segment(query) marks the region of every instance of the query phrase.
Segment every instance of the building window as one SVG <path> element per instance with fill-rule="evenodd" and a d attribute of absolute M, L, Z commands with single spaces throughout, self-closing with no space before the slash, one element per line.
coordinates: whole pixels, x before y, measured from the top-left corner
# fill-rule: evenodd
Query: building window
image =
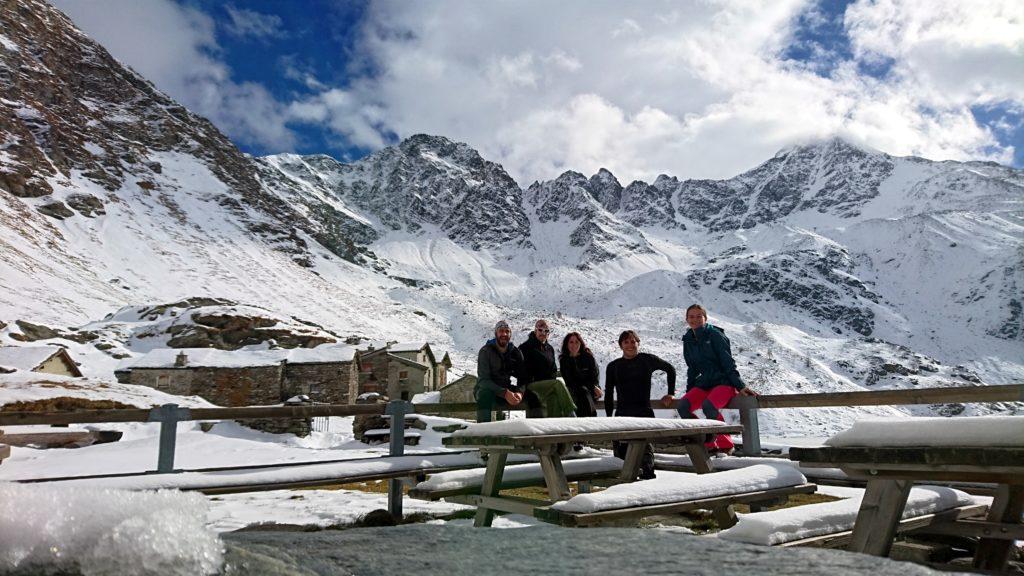
<path fill-rule="evenodd" d="M 407 380 L 408 378 L 408 371 L 400 371 L 399 374 L 399 379 L 402 380 Z"/>

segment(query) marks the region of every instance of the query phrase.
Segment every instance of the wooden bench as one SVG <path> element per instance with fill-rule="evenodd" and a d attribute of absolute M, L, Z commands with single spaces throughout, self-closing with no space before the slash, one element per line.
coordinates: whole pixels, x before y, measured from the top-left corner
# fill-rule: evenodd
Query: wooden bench
<path fill-rule="evenodd" d="M 785 499 L 794 494 L 810 494 L 816 491 L 816 484 L 805 483 L 799 485 L 776 489 L 728 495 L 645 506 L 585 513 L 566 512 L 549 507 L 536 509 L 534 514 L 539 520 L 567 527 L 582 527 L 636 520 L 651 516 L 670 515 L 700 509 L 710 510 L 736 504 L 746 504 L 768 500 Z"/>
<path fill-rule="evenodd" d="M 584 487 L 593 482 L 614 480 L 621 473 L 622 461 L 612 456 L 602 458 L 589 458 L 563 461 L 567 482 L 579 482 Z M 465 496 L 479 494 L 485 480 L 485 469 L 474 470 L 471 480 L 455 488 L 430 488 L 423 481 L 408 492 L 408 496 L 417 499 L 431 501 L 441 500 L 470 502 Z M 504 470 L 517 478 L 503 478 L 499 488 L 503 490 L 543 485 L 545 481 L 542 466 L 538 464 L 522 464 L 508 467 Z M 573 470 L 584 466 L 578 465 L 587 462 L 586 471 Z M 449 473 L 432 474 L 432 479 L 438 476 L 444 476 Z M 518 472 L 529 471 L 528 475 L 524 477 Z M 582 488 L 581 492 L 589 489 Z M 597 466 L 590 466 L 591 462 Z"/>
<path fill-rule="evenodd" d="M 5 444 L 13 446 L 40 448 L 74 448 L 119 441 L 124 432 L 108 430 L 74 430 L 72 431 L 23 433 L 8 433 L 3 436 Z"/>
<path fill-rule="evenodd" d="M 0 464 L 5 459 L 9 457 L 11 452 L 10 446 L 4 444 L 0 444 Z"/>
<path fill-rule="evenodd" d="M 983 504 L 975 504 L 953 508 L 935 513 L 905 519 L 899 522 L 896 530 L 896 534 L 904 534 L 916 532 L 929 533 L 929 528 L 936 526 L 973 518 L 983 517 L 988 512 L 988 506 Z M 853 530 L 838 532 L 805 538 L 777 544 L 778 547 L 794 547 L 843 548 L 849 545 L 852 540 Z"/>

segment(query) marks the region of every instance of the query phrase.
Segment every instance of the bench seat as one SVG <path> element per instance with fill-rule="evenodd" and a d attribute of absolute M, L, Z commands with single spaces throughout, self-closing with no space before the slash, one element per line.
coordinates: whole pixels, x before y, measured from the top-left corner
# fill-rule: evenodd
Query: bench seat
<path fill-rule="evenodd" d="M 762 464 L 741 469 L 698 475 L 679 473 L 663 473 L 659 478 L 614 486 L 600 493 L 579 495 L 537 510 L 535 516 L 542 520 L 565 526 L 586 526 L 656 515 L 672 514 L 700 508 L 713 509 L 729 509 L 730 513 L 719 521 L 730 525 L 736 521 L 731 511 L 730 504 L 784 499 L 794 493 L 813 493 L 817 486 L 806 482 L 806 478 L 791 466 L 783 464 Z"/>
<path fill-rule="evenodd" d="M 429 479 L 416 485 L 408 494 L 412 498 L 431 501 L 465 495 L 480 494 L 485 475 L 485 469 L 470 469 L 432 474 Z M 599 457 L 563 460 L 563 465 L 568 481 L 592 481 L 616 478 L 623 466 L 623 460 L 614 457 Z M 505 467 L 500 489 L 511 489 L 545 484 L 541 464 L 521 464 Z"/>

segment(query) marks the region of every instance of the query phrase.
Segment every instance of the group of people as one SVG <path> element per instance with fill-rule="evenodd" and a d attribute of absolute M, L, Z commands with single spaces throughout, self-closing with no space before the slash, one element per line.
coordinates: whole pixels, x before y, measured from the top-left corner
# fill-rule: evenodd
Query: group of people
<path fill-rule="evenodd" d="M 537 320 L 526 341 L 518 347 L 511 342 L 512 330 L 503 319 L 494 326 L 494 337 L 478 351 L 477 422 L 490 422 L 492 411 L 524 404 L 527 417 L 597 416 L 596 401 L 604 396 L 606 416 L 655 417 L 650 398 L 653 373 L 660 371 L 667 375 L 667 393 L 659 400 L 666 409 L 675 406 L 682 418 L 696 418 L 694 411 L 701 410 L 706 418 L 724 420 L 720 411 L 736 394 L 754 395 L 741 379 L 732 355 L 729 341 L 722 329 L 708 323 L 706 310 L 697 303 L 686 309 L 685 320 L 689 328 L 683 338 L 683 354 L 687 369 L 686 391 L 676 400 L 676 370 L 670 363 L 652 354 L 640 352 L 640 338 L 634 330 L 622 331 L 617 341 L 623 355 L 607 364 L 604 391 L 599 386 L 599 366 L 578 331 L 564 335 L 557 359 L 553 346 L 548 342 L 551 332 L 549 323 L 543 319 Z M 732 453 L 734 446 L 729 436 L 722 434 L 705 443 L 710 452 Z M 640 479 L 654 478 L 654 449 L 648 444 L 641 468 Z M 624 457 L 625 445 L 616 447 L 616 455 Z M 563 382 L 557 379 L 560 365 Z"/>

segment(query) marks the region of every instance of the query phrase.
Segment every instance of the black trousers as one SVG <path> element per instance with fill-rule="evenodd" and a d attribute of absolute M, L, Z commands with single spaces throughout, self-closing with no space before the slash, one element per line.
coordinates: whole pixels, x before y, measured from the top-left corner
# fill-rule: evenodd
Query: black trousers
<path fill-rule="evenodd" d="M 643 479 L 655 478 L 655 462 L 653 444 L 647 443 L 644 449 L 644 454 L 642 457 L 639 478 Z M 615 412 L 615 416 L 654 418 L 655 416 L 653 410 L 648 406 L 644 407 L 619 407 Z M 624 442 L 613 442 L 613 451 L 616 457 L 625 460 L 628 444 Z"/>
<path fill-rule="evenodd" d="M 575 413 L 577 417 L 594 417 L 597 415 L 592 392 L 582 388 L 569 387 L 568 389 L 577 408 Z"/>

